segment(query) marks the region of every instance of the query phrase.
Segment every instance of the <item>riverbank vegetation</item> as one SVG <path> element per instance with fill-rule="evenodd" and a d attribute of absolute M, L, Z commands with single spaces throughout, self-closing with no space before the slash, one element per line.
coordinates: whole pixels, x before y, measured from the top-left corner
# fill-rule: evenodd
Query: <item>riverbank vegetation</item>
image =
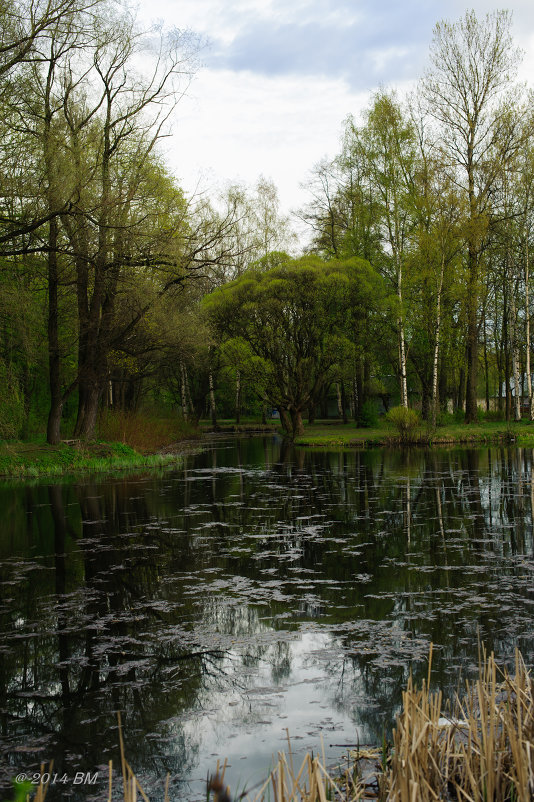
<path fill-rule="evenodd" d="M 4 39 L 0 63 L 2 193 L 0 207 L 0 439 L 43 437 L 54 446 L 64 439 L 93 440 L 104 412 L 110 438 L 124 426 L 124 414 L 173 416 L 192 426 L 207 416 L 215 429 L 219 418 L 251 416 L 268 425 L 275 410 L 287 437 L 303 437 L 305 420 L 335 416 L 363 427 L 392 407 L 417 408 L 427 427 L 435 428 L 445 414 L 457 414 L 473 425 L 483 411 L 506 421 L 534 418 L 532 385 L 530 256 L 534 242 L 534 108 L 531 93 L 515 81 L 520 56 L 511 38 L 511 15 L 503 10 L 479 19 L 470 11 L 457 22 L 436 25 L 427 70 L 413 96 L 407 100 L 384 88 L 373 96 L 361 118 L 346 117 L 338 155 L 310 169 L 309 201 L 297 216 L 309 226 L 309 243 L 299 246 L 271 181 L 260 176 L 254 187 L 237 186 L 189 197 L 168 170 L 160 142 L 197 67 L 201 42 L 192 32 L 141 28 L 132 9 L 109 1 L 57 0 L 48 4 L 11 0 L 0 10 Z"/>
<path fill-rule="evenodd" d="M 181 456 L 176 453 L 141 454 L 129 446 L 119 443 L 107 443 L 95 441 L 88 443 L 74 442 L 62 443 L 56 446 L 50 446 L 43 443 L 9 443 L 0 446 L 0 476 L 23 478 L 56 477 L 81 473 L 107 473 L 122 470 L 158 467 L 181 463 Z"/>
<path fill-rule="evenodd" d="M 303 434 L 295 438 L 295 444 L 301 446 L 362 448 L 367 447 L 410 445 L 469 445 L 496 443 L 514 443 L 524 445 L 534 445 L 534 426 L 528 421 L 524 420 L 519 422 L 493 421 L 467 425 L 463 423 L 451 421 L 436 428 L 428 427 L 421 419 L 417 426 L 412 429 L 409 436 L 400 433 L 393 424 L 384 419 L 371 428 L 362 428 L 353 423 L 342 424 L 331 421 L 320 421 L 312 425 L 305 425 Z"/>

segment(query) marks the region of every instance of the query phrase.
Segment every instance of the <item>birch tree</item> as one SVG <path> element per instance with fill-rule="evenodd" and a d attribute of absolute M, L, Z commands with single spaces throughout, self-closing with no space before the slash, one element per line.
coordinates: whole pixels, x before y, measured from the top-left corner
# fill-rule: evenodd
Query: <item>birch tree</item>
<path fill-rule="evenodd" d="M 431 67 L 421 85 L 429 112 L 438 123 L 444 149 L 447 154 L 451 177 L 461 188 L 467 200 L 466 255 L 468 283 L 466 298 L 467 333 L 466 338 L 467 378 L 466 393 L 466 423 L 477 420 L 477 394 L 479 315 L 482 275 L 481 257 L 488 231 L 489 206 L 496 179 L 510 153 L 510 138 L 502 135 L 507 123 L 507 108 L 501 103 L 505 93 L 512 87 L 519 61 L 519 53 L 511 39 L 511 12 L 499 11 L 488 14 L 481 23 L 472 10 L 456 23 L 441 22 L 436 25 L 430 53 Z"/>

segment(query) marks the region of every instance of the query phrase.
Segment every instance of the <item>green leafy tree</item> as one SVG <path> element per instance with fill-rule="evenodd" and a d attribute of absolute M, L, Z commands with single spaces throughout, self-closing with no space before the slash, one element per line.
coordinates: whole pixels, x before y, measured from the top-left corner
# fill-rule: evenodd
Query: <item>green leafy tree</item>
<path fill-rule="evenodd" d="M 467 218 L 465 228 L 465 240 L 467 273 L 466 314 L 467 327 L 466 338 L 467 381 L 466 386 L 466 422 L 475 422 L 477 418 L 478 345 L 480 321 L 479 308 L 483 279 L 482 255 L 486 246 L 491 218 L 491 205 L 496 181 L 517 146 L 520 127 L 510 124 L 509 106 L 505 101 L 505 92 L 511 89 L 519 60 L 518 50 L 513 46 L 511 35 L 511 16 L 509 11 L 498 11 L 487 15 L 484 21 L 479 21 L 472 10 L 456 23 L 441 22 L 436 25 L 431 50 L 431 68 L 422 82 L 422 91 L 427 103 L 429 112 L 437 122 L 444 149 L 448 157 L 451 178 L 460 186 L 466 198 Z"/>
<path fill-rule="evenodd" d="M 352 348 L 350 326 L 351 317 L 375 305 L 378 293 L 375 274 L 363 260 L 355 260 L 323 262 L 319 257 L 304 257 L 297 260 L 290 260 L 279 267 L 263 272 L 256 269 L 248 271 L 239 279 L 216 290 L 204 300 L 204 306 L 215 330 L 227 340 L 226 347 L 241 370 L 252 378 L 264 400 L 279 410 L 282 423 L 287 433 L 294 437 L 303 432 L 302 412 L 333 377 L 339 363 L 349 356 Z"/>

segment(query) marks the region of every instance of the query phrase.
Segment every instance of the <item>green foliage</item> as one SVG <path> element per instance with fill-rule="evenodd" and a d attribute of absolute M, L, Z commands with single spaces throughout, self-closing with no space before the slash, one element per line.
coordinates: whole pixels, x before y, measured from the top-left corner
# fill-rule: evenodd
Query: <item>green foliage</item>
<path fill-rule="evenodd" d="M 364 428 L 373 428 L 377 426 L 379 418 L 376 402 L 369 399 L 363 403 L 359 417 L 358 422 L 359 425 Z"/>
<path fill-rule="evenodd" d="M 484 419 L 489 422 L 499 422 L 504 421 L 505 415 L 503 410 L 493 409 L 495 410 L 489 410 L 484 413 Z"/>
<path fill-rule="evenodd" d="M 419 415 L 415 410 L 401 406 L 391 408 L 386 415 L 386 420 L 393 425 L 399 434 L 401 443 L 406 444 L 414 441 L 416 432 L 420 424 L 420 419 Z"/>
<path fill-rule="evenodd" d="M 354 339 L 357 334 L 357 324 L 376 306 L 381 295 L 381 280 L 367 263 L 357 259 L 326 262 L 317 257 L 304 257 L 296 260 L 287 260 L 271 270 L 249 270 L 240 278 L 216 290 L 204 299 L 203 306 L 214 330 L 215 338 L 224 341 L 220 353 L 225 363 L 240 371 L 254 386 L 259 397 L 274 408 L 300 413 L 311 400 L 316 400 L 321 390 L 339 374 L 339 366 L 354 359 Z"/>
<path fill-rule="evenodd" d="M 13 780 L 14 793 L 13 802 L 26 802 L 26 801 L 35 788 L 35 786 L 29 781 L 20 782 Z"/>
<path fill-rule="evenodd" d="M 98 473 L 141 468 L 158 467 L 179 461 L 180 457 L 176 453 L 142 455 L 124 443 L 107 443 L 97 442 L 83 446 L 63 444 L 57 447 L 36 444 L 32 446 L 15 444 L 0 449 L 0 476 L 24 477 L 59 476 L 81 473 Z"/>

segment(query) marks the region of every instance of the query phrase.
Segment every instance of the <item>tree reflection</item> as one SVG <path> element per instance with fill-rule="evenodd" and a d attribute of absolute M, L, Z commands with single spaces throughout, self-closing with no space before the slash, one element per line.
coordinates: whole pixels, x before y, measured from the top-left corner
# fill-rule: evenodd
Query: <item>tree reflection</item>
<path fill-rule="evenodd" d="M 478 638 L 507 659 L 520 644 L 528 661 L 534 657 L 530 621 L 533 580 L 532 451 L 526 450 L 297 451 L 271 437 L 220 443 L 187 460 L 183 470 L 154 477 L 8 489 L 16 530 L 7 525 L 0 551 L 14 555 L 0 563 L 0 578 L 5 591 L 0 608 L 0 695 L 4 777 L 54 754 L 57 770 L 97 766 L 116 754 L 117 736 L 114 713 L 122 710 L 128 750 L 136 756 L 136 770 L 162 776 L 169 770 L 178 777 L 190 775 L 202 751 L 202 727 L 196 734 L 187 723 L 194 716 L 214 716 L 239 728 L 239 715 L 258 723 L 265 715 L 259 702 L 227 709 L 228 694 L 252 701 L 257 683 L 280 689 L 298 675 L 303 658 L 297 647 L 305 631 L 314 647 L 305 661 L 326 677 L 323 693 L 331 708 L 352 716 L 357 731 L 376 740 L 393 721 L 410 670 L 418 679 L 426 674 L 429 642 L 435 643 L 433 681 L 452 694 L 459 675 L 476 669 Z"/>

